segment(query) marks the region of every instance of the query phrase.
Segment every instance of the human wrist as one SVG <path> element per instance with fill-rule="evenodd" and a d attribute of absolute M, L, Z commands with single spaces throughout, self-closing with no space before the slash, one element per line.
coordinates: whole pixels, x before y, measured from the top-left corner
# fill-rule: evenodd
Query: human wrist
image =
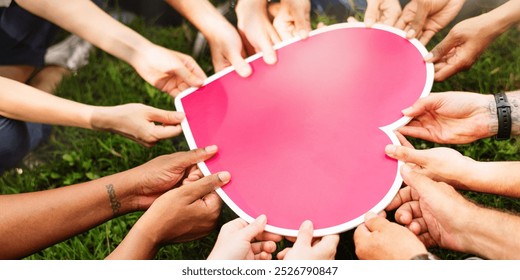
<path fill-rule="evenodd" d="M 429 252 L 425 252 L 427 253 L 416 254 L 418 255 L 416 255 L 409 259 L 411 260 L 439 260 L 439 258 L 435 255 Z"/>

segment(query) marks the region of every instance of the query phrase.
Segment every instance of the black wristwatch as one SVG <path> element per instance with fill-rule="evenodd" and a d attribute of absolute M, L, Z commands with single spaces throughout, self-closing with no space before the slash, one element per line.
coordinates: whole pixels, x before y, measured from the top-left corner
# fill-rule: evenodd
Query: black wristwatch
<path fill-rule="evenodd" d="M 511 107 L 504 92 L 501 92 L 494 95 L 496 103 L 498 123 L 498 131 L 496 137 L 497 140 L 505 140 L 510 138 L 511 134 L 512 123 L 511 114 Z"/>

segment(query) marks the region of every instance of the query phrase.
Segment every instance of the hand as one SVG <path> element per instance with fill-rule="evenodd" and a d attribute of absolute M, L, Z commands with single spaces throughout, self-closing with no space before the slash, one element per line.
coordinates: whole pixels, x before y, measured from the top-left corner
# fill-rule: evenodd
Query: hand
<path fill-rule="evenodd" d="M 394 26 L 401 13 L 401 8 L 400 4 L 398 0 L 367 0 L 367 8 L 365 13 L 364 20 L 365 24 L 369 27 L 376 23 L 379 23 L 391 26 Z"/>
<path fill-rule="evenodd" d="M 276 53 L 272 45 L 282 42 L 274 27 L 270 21 L 267 10 L 267 1 L 247 0 L 242 0 L 237 3 L 236 9 L 237 19 L 237 24 L 239 32 L 245 45 L 247 54 L 251 55 L 258 52 L 262 52 L 264 61 L 268 64 L 275 64 L 277 60 Z"/>
<path fill-rule="evenodd" d="M 133 193 L 137 198 L 135 204 L 135 210 L 146 210 L 155 200 L 155 199 L 167 191 L 180 185 L 179 182 L 189 174 L 188 172 L 193 172 L 192 167 L 199 162 L 207 160 L 215 155 L 217 151 L 217 146 L 207 146 L 209 147 L 183 152 L 178 152 L 168 155 L 164 155 L 156 158 L 142 165 L 127 171 L 128 181 L 133 182 L 133 187 L 127 191 Z"/>
<path fill-rule="evenodd" d="M 249 225 L 245 220 L 238 218 L 225 224 L 221 229 L 219 235 L 212 251 L 208 257 L 208 259 L 215 260 L 269 260 L 272 258 L 272 254 L 276 249 L 276 241 L 280 241 L 281 237 L 274 240 L 269 240 L 253 242 L 263 232 L 267 222 L 267 219 L 265 215 L 261 215 Z"/>
<path fill-rule="evenodd" d="M 474 170 L 478 170 L 476 166 L 479 163 L 468 157 L 464 156 L 457 151 L 449 148 L 442 147 L 423 150 L 418 150 L 408 147 L 391 145 L 387 145 L 384 152 L 390 157 L 404 162 L 410 165 L 415 172 L 422 174 L 435 181 L 443 182 L 459 188 L 465 188 L 468 181 L 479 174 L 474 174 Z"/>
<path fill-rule="evenodd" d="M 338 243 L 339 243 L 339 235 L 330 235 L 315 239 L 313 239 L 313 225 L 311 221 L 304 221 L 300 227 L 297 238 L 292 248 L 286 248 L 277 254 L 277 258 L 280 260 L 333 260 L 335 256 Z"/>
<path fill-rule="evenodd" d="M 206 76 L 202 70 L 192 57 L 184 54 L 151 44 L 147 47 L 139 51 L 137 55 L 132 60 L 132 65 L 143 79 L 160 90 L 169 94 L 174 97 L 184 90 L 190 87 L 198 87 L 202 85 Z"/>
<path fill-rule="evenodd" d="M 375 214 L 370 212 L 365 215 L 365 223 L 358 226 L 354 233 L 354 239 L 356 250 L 356 254 L 360 259 L 369 260 L 408 260 L 418 255 L 428 253 L 425 247 L 421 242 L 413 233 L 406 228 L 397 224 L 390 222 L 383 217 L 379 217 Z"/>
<path fill-rule="evenodd" d="M 404 135 L 444 144 L 463 144 L 470 143 L 476 140 L 492 136 L 496 134 L 498 129 L 498 124 L 493 96 L 473 93 L 461 92 L 445 92 L 441 93 L 433 93 L 429 96 L 420 99 L 413 105 L 403 111 L 403 115 L 414 118 L 408 125 L 397 130 Z"/>
<path fill-rule="evenodd" d="M 395 27 L 402 29 L 407 32 L 407 38 L 417 38 L 424 46 L 428 43 L 434 35 L 450 23 L 457 15 L 464 4 L 465 0 L 412 0 L 405 6 L 401 15 Z"/>
<path fill-rule="evenodd" d="M 145 146 L 150 147 L 154 145 L 160 140 L 173 137 L 179 135 L 182 131 L 180 123 L 185 117 L 184 113 L 180 112 L 162 110 L 141 104 L 127 104 L 111 107 L 95 107 L 91 115 L 90 125 L 95 129 L 114 132 L 137 142 Z M 160 123 L 158 126 L 156 123 Z"/>
<path fill-rule="evenodd" d="M 280 3 L 280 8 L 273 21 L 273 25 L 282 40 L 286 40 L 298 36 L 303 39 L 307 38 L 311 29 L 310 15 L 311 5 L 310 0 L 282 0 Z"/>
<path fill-rule="evenodd" d="M 252 68 L 244 59 L 245 53 L 240 36 L 234 27 L 226 21 L 224 22 L 222 27 L 218 28 L 218 33 L 214 33 L 206 35 L 211 51 L 211 55 L 215 71 L 215 73 L 231 65 L 233 65 L 238 74 L 243 77 L 248 77 L 252 72 Z"/>
<path fill-rule="evenodd" d="M 427 62 L 435 63 L 435 81 L 443 81 L 460 71 L 469 69 L 492 41 L 501 33 L 494 29 L 493 20 L 487 20 L 486 14 L 480 16 L 464 20 L 453 27 L 448 34 L 439 44 L 435 46 L 426 58 Z"/>
<path fill-rule="evenodd" d="M 468 223 L 474 222 L 479 218 L 474 215 L 476 206 L 462 197 L 453 187 L 441 182 L 435 182 L 427 177 L 412 170 L 408 165 L 404 165 L 400 171 L 404 181 L 408 186 L 401 189 L 393 200 L 386 209 L 391 210 L 398 208 L 395 214 L 396 221 L 406 226 L 428 247 L 435 246 L 458 251 L 463 251 L 467 246 L 467 242 L 465 234 L 465 229 Z"/>

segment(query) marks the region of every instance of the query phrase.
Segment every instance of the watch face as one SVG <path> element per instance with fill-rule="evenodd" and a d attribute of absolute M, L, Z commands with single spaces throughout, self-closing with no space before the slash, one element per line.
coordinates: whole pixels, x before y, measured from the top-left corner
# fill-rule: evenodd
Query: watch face
<path fill-rule="evenodd" d="M 402 184 L 399 170 L 400 163 L 386 156 L 383 150 L 387 144 L 400 144 L 393 131 L 410 120 L 402 115 L 401 110 L 413 104 L 419 98 L 429 93 L 433 82 L 433 66 L 424 62 L 423 57 L 428 51 L 416 40 L 407 40 L 403 31 L 380 25 L 368 28 L 358 23 L 333 25 L 313 32 L 306 40 L 295 40 L 276 46 L 278 61 L 274 66 L 265 64 L 260 54 L 247 59 L 253 68 L 253 74 L 247 78 L 240 77 L 230 68 L 211 76 L 201 88 L 187 90 L 176 98 L 176 109 L 187 114 L 182 126 L 191 149 L 215 144 L 220 148 L 217 155 L 199 166 L 205 175 L 226 170 L 232 174 L 231 182 L 217 191 L 227 205 L 241 217 L 250 222 L 261 214 L 267 215 L 268 223 L 266 230 L 288 236 L 295 236 L 302 221 L 311 220 L 314 224 L 316 237 L 348 230 L 362 223 L 364 214 L 369 211 L 379 212 L 387 206 Z"/>

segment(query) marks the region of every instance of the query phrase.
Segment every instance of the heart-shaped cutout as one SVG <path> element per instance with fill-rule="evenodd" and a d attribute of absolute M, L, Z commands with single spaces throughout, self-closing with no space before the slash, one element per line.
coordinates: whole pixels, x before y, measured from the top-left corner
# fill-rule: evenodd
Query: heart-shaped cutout
<path fill-rule="evenodd" d="M 433 65 L 422 60 L 427 50 L 416 40 L 407 40 L 403 31 L 381 25 L 368 28 L 361 23 L 344 23 L 313 31 L 307 40 L 296 39 L 277 46 L 278 62 L 274 65 L 266 65 L 259 54 L 248 58 L 254 72 L 249 78 L 242 78 L 229 68 L 210 77 L 202 88 L 187 89 L 175 99 L 176 110 L 185 112 L 186 118 L 182 124 L 190 149 L 215 144 L 220 148 L 217 155 L 199 166 L 205 175 L 225 170 L 232 174 L 231 182 L 216 192 L 241 217 L 249 222 L 261 214 L 266 214 L 268 219 L 267 231 L 289 236 L 296 236 L 300 224 L 305 220 L 313 221 L 315 229 L 314 236 L 321 236 L 349 230 L 362 223 L 364 214 L 369 211 L 379 212 L 385 208 L 397 192 L 402 183 L 399 171 L 400 163 L 386 156 L 383 150 L 388 143 L 399 144 L 394 131 L 408 122 L 409 118 L 403 117 L 401 110 L 411 105 L 419 98 L 429 93 L 433 82 Z"/>

